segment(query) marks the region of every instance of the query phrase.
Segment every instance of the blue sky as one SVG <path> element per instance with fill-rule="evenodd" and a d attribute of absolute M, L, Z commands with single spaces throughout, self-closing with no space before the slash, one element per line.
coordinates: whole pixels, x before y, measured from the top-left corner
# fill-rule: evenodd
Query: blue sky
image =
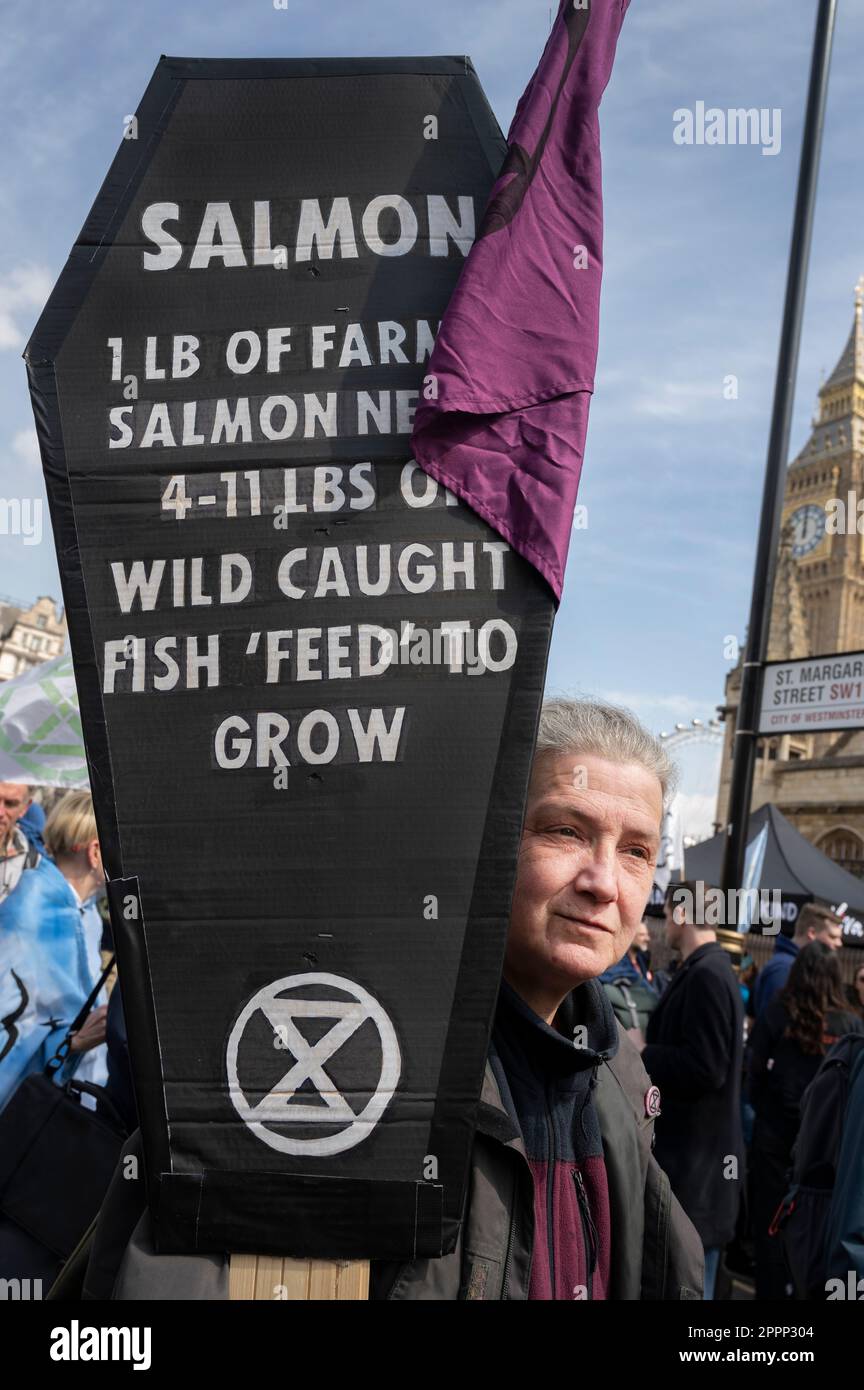
<path fill-rule="evenodd" d="M 588 529 L 574 533 L 564 598 L 557 621 L 549 677 L 550 689 L 596 693 L 629 704 L 656 730 L 695 716 L 709 718 L 723 695 L 725 637 L 743 634 L 747 616 L 815 3 L 739 0 L 632 0 L 601 114 L 605 172 L 606 248 L 599 362 L 580 498 L 588 508 Z M 2 0 L 0 204 L 0 497 L 44 496 L 20 352 L 114 156 L 125 115 L 134 110 L 161 53 L 188 56 L 275 56 L 469 53 L 504 131 L 539 56 L 549 28 L 549 0 L 328 0 L 290 0 L 283 11 L 267 0 L 151 0 L 146 5 L 106 0 Z M 864 11 L 840 4 L 793 434 L 793 453 L 805 439 L 822 368 L 830 371 L 849 334 L 854 282 L 864 270 L 861 69 L 864 52 Z M 672 141 L 674 110 L 705 106 L 781 108 L 783 146 L 774 158 L 751 146 L 679 146 Z M 27 599 L 60 590 L 48 527 L 42 545 L 0 535 L 0 593 Z M 723 379 L 733 373 L 739 380 L 738 400 L 723 399 Z"/>

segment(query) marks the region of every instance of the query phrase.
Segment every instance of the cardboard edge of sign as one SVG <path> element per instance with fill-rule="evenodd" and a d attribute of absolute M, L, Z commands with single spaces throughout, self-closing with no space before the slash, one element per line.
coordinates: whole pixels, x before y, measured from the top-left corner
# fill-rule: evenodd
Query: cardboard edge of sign
<path fill-rule="evenodd" d="M 489 959 L 487 939 L 477 924 L 507 920 L 556 604 L 546 581 L 514 552 L 515 579 L 527 597 L 524 642 L 513 671 L 470 906 L 430 1138 L 430 1150 L 464 1179 L 456 1196 L 436 1182 L 393 1182 L 265 1172 L 241 1174 L 247 1208 L 240 1223 L 226 1212 L 226 1184 L 236 1184 L 239 1175 L 212 1171 L 173 1173 L 159 1058 L 158 1026 L 152 1001 L 144 900 L 133 866 L 125 866 L 117 822 L 109 742 L 61 426 L 54 362 L 113 241 L 187 81 L 237 77 L 326 76 L 397 73 L 438 74 L 466 78 L 462 96 L 495 178 L 501 135 L 471 61 L 466 58 L 235 60 L 162 58 L 137 109 L 140 141 L 123 141 L 65 266 L 28 342 L 25 357 L 61 574 L 61 587 L 69 625 L 89 773 L 108 880 L 109 905 L 123 984 L 124 1009 L 135 1022 L 132 1068 L 141 1121 L 148 1195 L 157 1247 L 163 1253 L 246 1251 L 250 1256 L 340 1259 L 436 1257 L 456 1246 L 474 1129 L 448 1112 L 448 1073 L 465 1044 L 479 1056 L 474 1090 L 479 1100 L 503 957 L 504 933 L 494 962 Z M 358 1219 L 322 1250 L 316 1223 L 338 1191 L 349 1199 Z M 481 1059 L 473 1019 L 479 1010 L 489 1020 Z M 277 1232 L 280 1211 L 290 1211 L 290 1253 Z M 413 1250 L 407 1250 L 398 1223 L 408 1220 L 414 1232 Z M 478 991 L 478 961 L 482 958 L 482 985 Z"/>

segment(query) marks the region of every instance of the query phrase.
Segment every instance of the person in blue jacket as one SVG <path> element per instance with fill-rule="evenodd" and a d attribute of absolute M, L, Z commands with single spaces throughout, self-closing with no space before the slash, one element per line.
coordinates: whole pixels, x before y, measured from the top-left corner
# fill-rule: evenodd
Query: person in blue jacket
<path fill-rule="evenodd" d="M 45 812 L 41 804 L 35 801 L 31 801 L 27 809 L 20 818 L 18 824 L 30 845 L 34 846 L 39 853 L 45 853 L 44 836 L 44 831 L 46 820 Z"/>
<path fill-rule="evenodd" d="M 68 794 L 50 814 L 45 827 L 46 854 L 35 868 L 23 875 L 15 890 L 0 905 L 0 1111 L 26 1076 L 43 1068 L 54 1053 L 97 982 L 101 969 L 100 947 L 103 925 L 95 902 L 104 888 L 104 874 L 90 793 L 78 792 Z M 72 1051 L 57 1079 L 73 1074 L 101 1085 L 106 1078 L 105 1046 L 105 1006 L 94 1009 L 72 1041 Z"/>
<path fill-rule="evenodd" d="M 650 947 L 650 933 L 644 919 L 638 928 L 632 946 L 625 955 L 599 977 L 616 1017 L 621 1025 L 628 1030 L 635 1030 L 644 1036 L 648 1020 L 659 1000 L 659 991 L 656 987 L 649 967 L 647 951 Z"/>

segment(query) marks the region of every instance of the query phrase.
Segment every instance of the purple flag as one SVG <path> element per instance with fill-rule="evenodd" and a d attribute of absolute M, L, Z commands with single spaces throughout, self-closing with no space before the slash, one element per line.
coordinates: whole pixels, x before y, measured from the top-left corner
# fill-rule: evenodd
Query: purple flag
<path fill-rule="evenodd" d="M 617 40 L 629 0 L 563 0 L 538 67 L 518 105 L 508 137 L 509 150 L 487 206 L 482 224 L 445 314 L 430 361 L 411 441 L 416 461 L 476 511 L 542 573 L 560 600 L 584 446 L 597 352 L 602 255 L 602 205 L 598 107 L 611 72 Z"/>

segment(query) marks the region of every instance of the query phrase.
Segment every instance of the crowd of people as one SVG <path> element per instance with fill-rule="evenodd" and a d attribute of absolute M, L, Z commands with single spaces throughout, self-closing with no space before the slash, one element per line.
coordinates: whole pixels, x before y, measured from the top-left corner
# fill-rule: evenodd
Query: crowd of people
<path fill-rule="evenodd" d="M 47 818 L 26 787 L 0 782 L 0 1018 L 6 1034 L 0 1046 L 0 1108 L 25 1077 L 46 1065 L 99 978 L 106 925 L 99 909 L 105 883 L 92 800 L 87 792 L 73 792 L 60 799 Z M 100 1001 L 71 1039 L 64 1075 L 74 1067 L 77 1075 L 100 1085 L 108 1079 L 104 1043 L 108 1001 Z"/>
<path fill-rule="evenodd" d="M 665 749 L 626 711 L 587 700 L 555 700 L 544 705 L 528 793 L 503 974 L 478 1120 L 460 1244 L 443 1258 L 372 1269 L 372 1298 L 660 1299 L 730 1297 L 731 1277 L 753 1278 L 756 1299 L 829 1298 L 832 1281 L 864 1276 L 864 1044 L 864 966 L 843 986 L 841 922 L 827 906 L 809 903 L 758 973 L 749 957 L 742 963 L 693 907 L 704 898 L 695 884 L 671 884 L 661 919 L 644 915 L 652 885 L 663 812 L 674 787 L 674 771 Z M 55 1084 L 87 1075 L 127 1134 L 125 1154 L 141 1155 L 119 990 L 98 994 L 110 960 L 110 930 L 99 906 L 104 877 L 92 801 L 81 791 L 62 796 L 43 823 L 28 788 L 0 783 L 0 1118 L 26 1078 L 48 1066 Z M 172 1275 L 156 1252 L 142 1185 L 112 1184 L 92 1231 L 83 1278 L 88 1297 L 122 1298 L 227 1297 L 227 1265 L 212 1257 L 178 1257 Z M 22 1264 L 55 1275 L 65 1260 L 38 1250 L 7 1212 L 0 1187 L 0 1277 L 21 1276 Z"/>
<path fill-rule="evenodd" d="M 864 1036 L 864 966 L 856 971 L 852 985 L 844 987 L 838 955 L 843 943 L 841 921 L 826 905 L 805 904 L 791 936 L 777 935 L 773 954 L 759 970 L 747 956 L 736 969 L 732 955 L 718 942 L 716 928 L 690 922 L 686 906 L 675 907 L 675 897 L 698 901 L 697 884 L 671 884 L 661 920 L 645 918 L 627 955 L 601 977 L 616 1016 L 642 1051 L 643 1063 L 663 1095 L 655 1151 L 705 1246 L 705 1298 L 713 1297 L 722 1253 L 727 1249 L 726 1288 L 732 1274 L 752 1279 L 757 1300 L 800 1297 L 783 1236 L 784 1200 L 793 1190 L 793 1159 L 805 1092 L 834 1046 L 844 1037 Z M 655 939 L 674 953 L 672 972 L 651 969 L 652 924 Z M 834 1121 L 843 1126 L 845 1094 L 838 1094 Z M 817 1245 L 828 1224 L 827 1203 L 821 1228 L 807 1237 Z"/>
<path fill-rule="evenodd" d="M 27 786 L 0 782 L 0 1153 L 13 1146 L 9 1115 L 17 1119 L 10 1103 L 28 1078 L 45 1074 L 61 1089 L 74 1077 L 84 1106 L 98 1112 L 100 1106 L 122 1107 L 124 1129 L 137 1125 L 119 990 L 109 991 L 114 978 L 110 928 L 104 908 L 105 878 L 92 799 L 88 792 L 76 791 L 59 796 L 47 817 Z M 7 1211 L 9 1193 L 0 1190 L 0 1278 L 39 1279 L 47 1286 L 64 1261 L 55 1246 L 47 1247 Z M 65 1201 L 75 1186 L 75 1154 L 58 1154 L 58 1175 L 64 1174 Z M 45 1206 L 58 1199 L 46 1183 Z"/>

